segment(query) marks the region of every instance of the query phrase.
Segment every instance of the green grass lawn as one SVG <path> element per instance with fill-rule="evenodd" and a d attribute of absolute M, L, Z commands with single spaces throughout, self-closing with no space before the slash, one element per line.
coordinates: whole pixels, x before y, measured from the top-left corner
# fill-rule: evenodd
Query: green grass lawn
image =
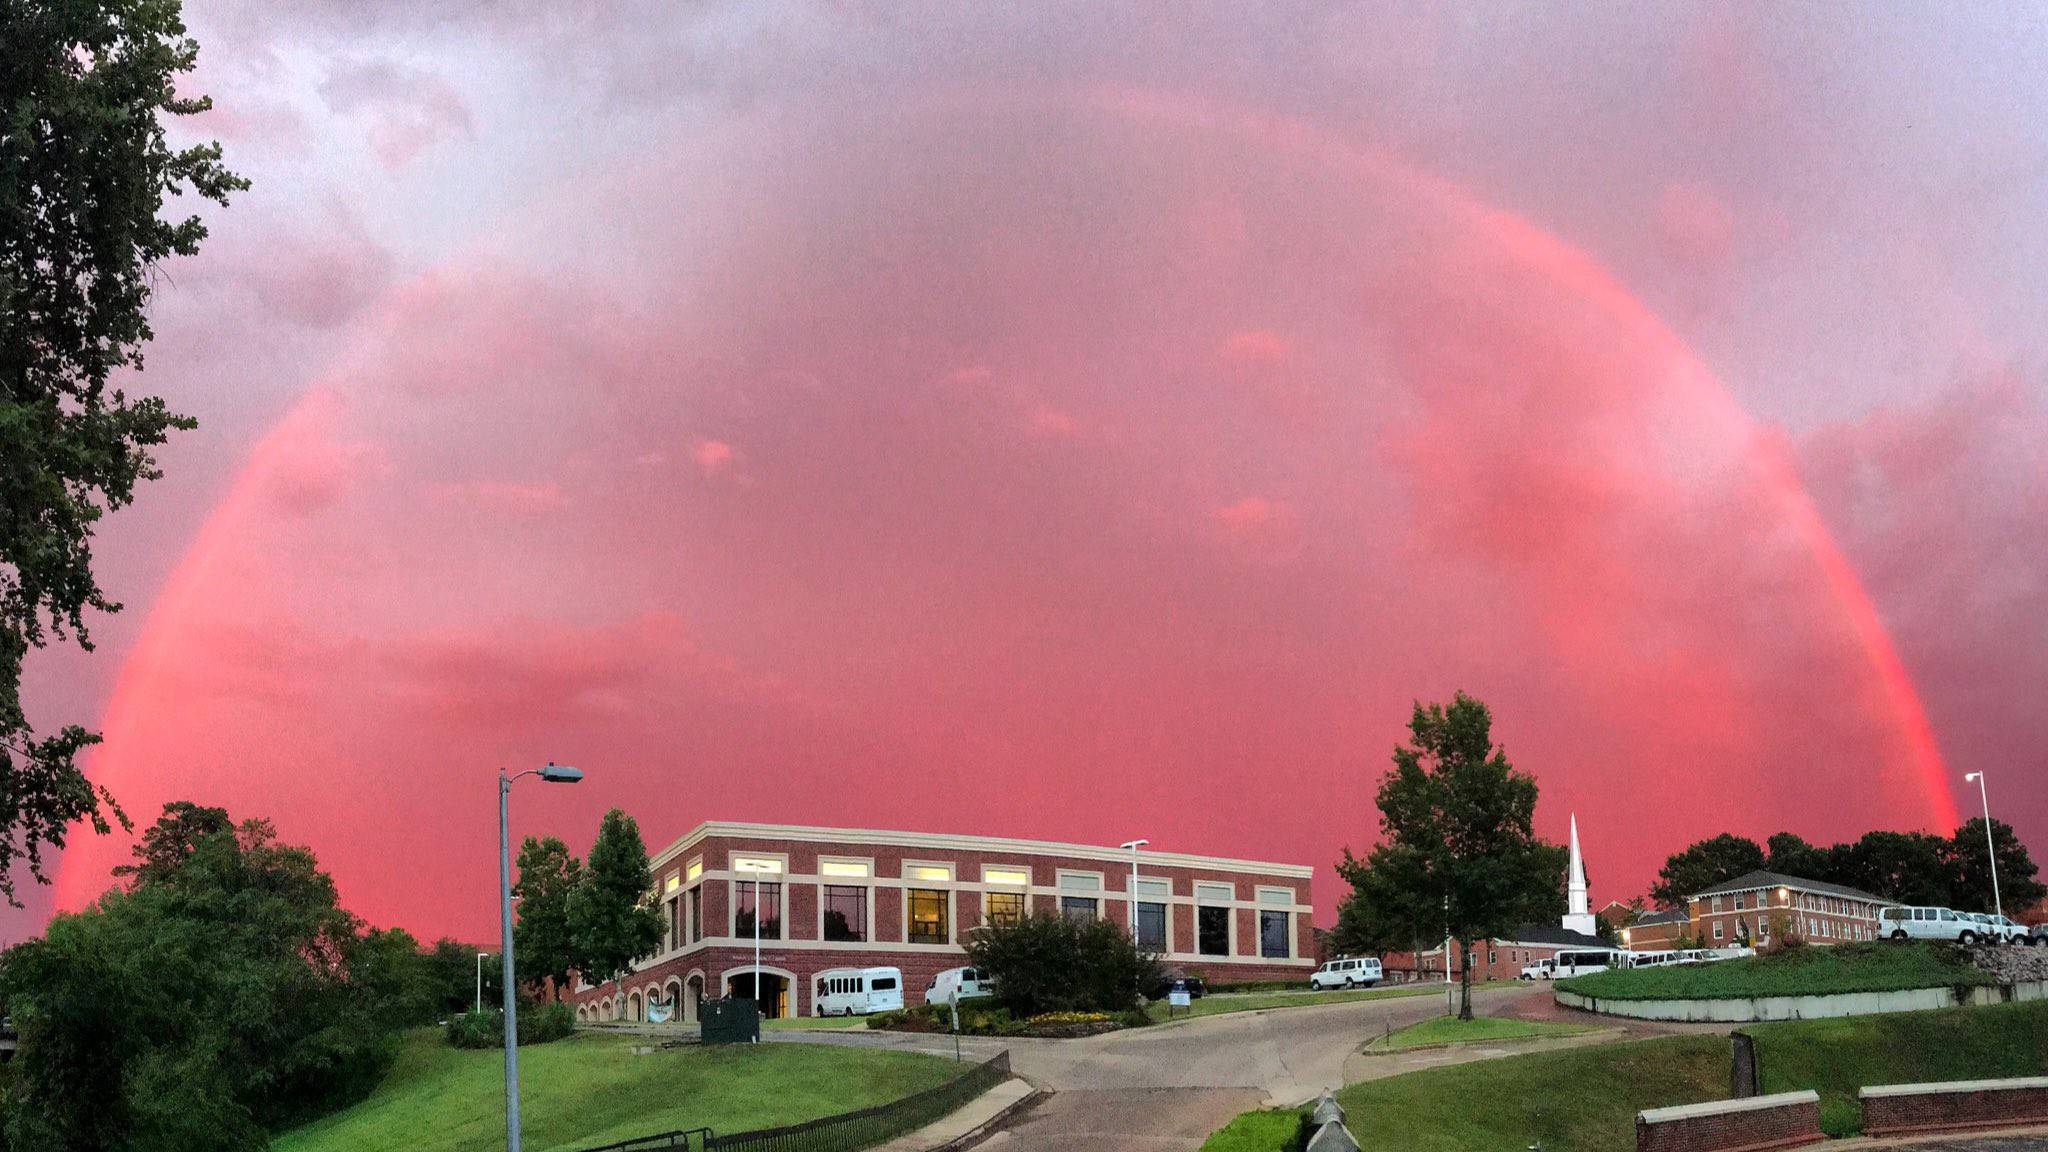
<path fill-rule="evenodd" d="M 962 1069 L 951 1061 L 912 1053 L 789 1043 L 736 1046 L 689 1046 L 635 1057 L 632 1047 L 657 1043 L 646 1037 L 582 1034 L 569 1039 L 520 1049 L 522 1127 L 526 1146 L 536 1152 L 576 1149 L 674 1129 L 704 1126 L 722 1132 L 777 1126 L 881 1103 L 942 1083 Z M 350 1108 L 279 1135 L 271 1144 L 275 1152 L 464 1152 L 501 1146 L 503 1134 L 502 1055 L 500 1051 L 451 1049 L 434 1029 L 408 1033 L 392 1071 L 370 1097 Z"/>
<path fill-rule="evenodd" d="M 1240 1114 L 1223 1127 L 1210 1135 L 1201 1146 L 1200 1152 L 1290 1152 L 1297 1141 L 1302 1121 L 1301 1113 L 1290 1109 L 1261 1109 Z"/>
<path fill-rule="evenodd" d="M 1398 1051 L 1422 1046 L 1577 1034 L 1593 1030 L 1593 1025 L 1531 1021 L 1509 1018 L 1476 1016 L 1469 1021 L 1446 1015 L 1431 1018 L 1375 1038 L 1367 1047 L 1368 1051 Z"/>
<path fill-rule="evenodd" d="M 1958 948 L 1943 943 L 1881 942 L 1789 949 L 1776 954 L 1690 965 L 1678 965 L 1604 972 L 1557 981 L 1557 989 L 1607 999 L 1738 998 L 1878 991 L 1991 984 L 1991 976 L 1969 965 Z"/>
<path fill-rule="evenodd" d="M 1850 1134 L 1861 1126 L 1856 1090 L 1867 1085 L 2040 1075 L 2048 1070 L 2048 1001 L 1930 1011 L 1751 1025 L 1743 1030 L 1756 1039 L 1763 1092 L 1813 1088 L 1822 1094 L 1822 1126 L 1833 1135 Z"/>
<path fill-rule="evenodd" d="M 1155 1021 L 1207 1016 L 1219 1014 L 1425 995 L 1443 996 L 1444 985 L 1425 983 L 1352 990 L 1234 993 L 1214 993 L 1195 1000 L 1187 1008 L 1173 1008 L 1165 1001 L 1155 1001 L 1147 1006 L 1147 1014 Z M 1509 985 L 1512 981 L 1474 984 L 1474 990 Z"/>
<path fill-rule="evenodd" d="M 1725 1036 L 1707 1034 L 1663 1037 L 1524 1054 L 1420 1071 L 1352 1085 L 1337 1094 L 1353 1133 L 1365 1148 L 1399 1148 L 1406 1152 L 1467 1152 L 1471 1149 L 1520 1149 L 1540 1140 L 1547 1152 L 1629 1152 L 1634 1146 L 1633 1114 L 1643 1108 L 1727 1098 L 1731 1044 Z M 1851 1134 L 1859 1127 L 1854 1092 L 1863 1085 L 2041 1074 L 2048 1069 L 2048 1001 L 1972 1008 L 1754 1025 L 1765 1092 L 1813 1088 L 1822 1094 L 1822 1125 L 1835 1135 Z M 1247 1113 L 1213 1136 L 1205 1152 L 1286 1152 L 1293 1132 L 1272 1113 Z"/>
<path fill-rule="evenodd" d="M 799 1016 L 764 1020 L 761 1025 L 767 1029 L 813 1030 L 818 1029 L 840 1029 L 865 1026 L 866 1016 L 833 1016 L 827 1017 Z"/>

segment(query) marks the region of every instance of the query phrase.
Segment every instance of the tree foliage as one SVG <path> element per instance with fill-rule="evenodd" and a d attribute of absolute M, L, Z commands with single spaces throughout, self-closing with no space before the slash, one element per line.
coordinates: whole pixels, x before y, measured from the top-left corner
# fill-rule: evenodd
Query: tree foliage
<path fill-rule="evenodd" d="M 1007 924 L 977 928 L 966 943 L 970 965 L 987 971 L 995 982 L 995 1000 L 1019 1020 L 1051 1011 L 1121 1012 L 1135 1007 L 1142 990 L 1154 988 L 1163 979 L 1156 958 L 1140 950 L 1121 924 L 1111 920 L 1036 913 Z"/>
<path fill-rule="evenodd" d="M 1504 935 L 1521 924 L 1561 914 L 1567 851 L 1537 838 L 1532 830 L 1537 787 L 1532 777 L 1515 769 L 1491 737 L 1491 713 L 1484 704 L 1460 691 L 1449 706 L 1415 704 L 1408 744 L 1397 747 L 1376 798 L 1381 814 L 1381 842 L 1361 861 L 1347 853 L 1338 868 L 1352 884 L 1351 932 L 1387 947 L 1405 936 L 1432 939 L 1454 936 L 1464 952 L 1462 1017 L 1470 1018 L 1471 943 Z"/>
<path fill-rule="evenodd" d="M 92 573 L 91 539 L 99 517 L 132 501 L 138 483 L 158 477 L 153 454 L 172 430 L 195 426 L 154 397 L 131 397 L 109 384 L 116 373 L 141 369 L 141 348 L 151 337 L 147 308 L 160 261 L 195 252 L 207 231 L 198 216 L 160 218 L 166 197 L 190 194 L 222 204 L 246 183 L 223 167 L 215 143 L 173 149 L 166 140 L 165 119 L 206 110 L 209 100 L 178 96 L 175 80 L 194 66 L 198 46 L 185 32 L 177 0 L 20 0 L 0 6 L 0 340 L 0 893 L 14 901 L 14 865 L 24 861 L 32 878 L 43 882 L 43 851 L 62 847 L 69 825 L 86 819 L 101 833 L 125 818 L 109 793 L 85 779 L 75 757 L 99 737 L 74 724 L 38 739 L 21 705 L 19 682 L 28 651 L 68 637 L 91 649 L 86 613 L 118 611 Z"/>
<path fill-rule="evenodd" d="M 537 992 L 550 983 L 555 990 L 565 988 L 569 975 L 577 966 L 576 940 L 571 930 L 570 909 L 572 894 L 582 879 L 583 866 L 559 837 L 527 838 L 522 842 L 516 861 L 518 877 L 512 892 L 519 900 L 514 942 L 518 978 Z"/>
<path fill-rule="evenodd" d="M 626 972 L 634 961 L 651 953 L 661 939 L 664 926 L 659 911 L 648 902 L 653 880 L 648 858 L 636 821 L 618 808 L 605 813 L 579 882 L 568 901 L 575 967 L 593 983 L 603 983 Z"/>
<path fill-rule="evenodd" d="M 278 843 L 268 822 L 256 820 L 187 838 L 195 808 L 173 804 L 140 846 L 128 887 L 110 891 L 82 912 L 53 918 L 45 934 L 0 956 L 0 993 L 21 1040 L 0 1108 L 8 1152 L 66 1152 L 73 1149 L 164 1152 L 265 1148 L 269 1131 L 316 1115 L 368 1093 L 392 1057 L 391 1033 L 429 1012 L 420 950 L 403 931 L 369 932 L 337 902 L 334 884 L 304 848 Z"/>
<path fill-rule="evenodd" d="M 1748 839 L 1725 833 L 1696 843 L 1668 858 L 1651 893 L 1661 907 L 1681 907 L 1688 896 L 1761 867 L 1787 875 L 1847 886 L 1906 904 L 1947 906 L 1970 911 L 1992 911 L 1994 904 L 1984 820 L 1972 817 L 1946 838 L 1926 832 L 1869 831 L 1855 841 L 1820 847 L 1786 831 L 1768 838 L 1768 854 Z M 2029 852 L 2008 824 L 1994 820 L 1991 825 L 1996 851 L 1999 893 L 2008 910 L 2029 908 L 2048 895 Z"/>

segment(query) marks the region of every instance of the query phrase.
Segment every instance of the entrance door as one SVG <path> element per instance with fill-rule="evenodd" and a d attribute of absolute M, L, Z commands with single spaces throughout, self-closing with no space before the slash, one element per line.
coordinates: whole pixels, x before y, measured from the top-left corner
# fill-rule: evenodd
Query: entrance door
<path fill-rule="evenodd" d="M 789 989 L 787 980 L 773 973 L 740 972 L 727 977 L 727 995 L 754 999 L 763 1019 L 783 1018 L 789 1014 Z"/>
<path fill-rule="evenodd" d="M 681 1018 L 688 1023 L 697 1023 L 700 1019 L 700 1007 L 704 992 L 704 983 L 702 977 L 694 975 L 687 980 L 684 997 L 685 1015 Z"/>

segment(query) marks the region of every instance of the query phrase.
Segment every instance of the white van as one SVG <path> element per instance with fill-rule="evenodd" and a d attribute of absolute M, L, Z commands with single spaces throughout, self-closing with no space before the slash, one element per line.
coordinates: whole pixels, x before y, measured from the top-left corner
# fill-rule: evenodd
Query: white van
<path fill-rule="evenodd" d="M 1376 958 L 1349 958 L 1329 961 L 1311 975 L 1308 982 L 1311 990 L 1323 990 L 1337 988 L 1371 987 L 1382 979 L 1382 962 Z"/>
<path fill-rule="evenodd" d="M 1966 944 L 1973 944 L 1987 933 L 1987 927 L 1952 909 L 1941 907 L 1915 907 L 1896 906 L 1880 909 L 1878 932 L 1879 937 L 1900 940 L 1914 939 L 1954 941 Z"/>
<path fill-rule="evenodd" d="M 944 970 L 935 975 L 924 994 L 926 1004 L 948 1004 L 956 995 L 961 1001 L 993 995 L 994 982 L 986 973 L 972 967 L 957 967 Z"/>
<path fill-rule="evenodd" d="M 1658 950 L 1654 951 L 1632 952 L 1621 954 L 1627 968 L 1639 968 L 1665 966 L 1678 962 L 1678 953 L 1673 950 Z"/>
<path fill-rule="evenodd" d="M 817 1016 L 846 1015 L 861 1015 L 904 1008 L 901 972 L 893 967 L 831 969 L 820 972 L 816 978 L 813 1014 Z"/>
<path fill-rule="evenodd" d="M 1552 978 L 1553 961 L 1549 959 L 1543 959 L 1524 966 L 1520 973 L 1519 979 L 1532 981 Z"/>

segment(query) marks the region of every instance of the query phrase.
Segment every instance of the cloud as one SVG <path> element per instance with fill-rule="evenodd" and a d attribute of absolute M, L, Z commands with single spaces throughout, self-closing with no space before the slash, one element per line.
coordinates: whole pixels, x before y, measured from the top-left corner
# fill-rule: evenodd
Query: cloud
<path fill-rule="evenodd" d="M 452 84 L 437 75 L 387 59 L 373 59 L 346 64 L 331 71 L 318 90 L 332 112 L 366 117 L 369 145 L 387 170 L 403 169 L 424 152 L 448 136 L 471 136 L 475 129 L 469 105 Z"/>

